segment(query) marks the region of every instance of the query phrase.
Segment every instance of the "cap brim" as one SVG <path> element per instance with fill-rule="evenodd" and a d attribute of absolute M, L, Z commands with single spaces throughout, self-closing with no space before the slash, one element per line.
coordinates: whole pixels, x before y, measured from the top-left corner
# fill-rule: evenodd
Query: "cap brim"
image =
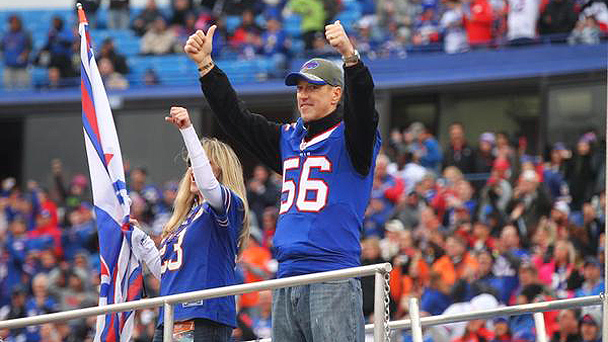
<path fill-rule="evenodd" d="M 324 85 L 328 83 L 324 81 L 324 80 L 314 75 L 306 73 L 300 72 L 293 72 L 289 74 L 288 74 L 286 78 L 285 79 L 285 84 L 288 86 L 293 86 L 297 85 L 298 81 L 299 80 L 303 80 L 309 83 L 320 85 Z"/>

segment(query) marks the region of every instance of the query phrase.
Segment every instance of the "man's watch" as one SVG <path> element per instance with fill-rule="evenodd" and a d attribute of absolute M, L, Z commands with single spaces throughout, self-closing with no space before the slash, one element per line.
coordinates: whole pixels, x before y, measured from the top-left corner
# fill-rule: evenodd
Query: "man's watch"
<path fill-rule="evenodd" d="M 342 59 L 345 64 L 353 64 L 357 63 L 360 59 L 360 55 L 358 51 L 355 49 L 353 54 L 350 56 L 346 57 L 342 56 Z"/>

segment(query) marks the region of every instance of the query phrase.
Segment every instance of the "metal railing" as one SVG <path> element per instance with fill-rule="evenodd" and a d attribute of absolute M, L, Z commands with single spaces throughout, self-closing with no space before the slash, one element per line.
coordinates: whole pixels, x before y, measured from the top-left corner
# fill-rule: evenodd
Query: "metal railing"
<path fill-rule="evenodd" d="M 172 341 L 173 320 L 174 304 L 228 296 L 246 293 L 322 282 L 357 277 L 363 277 L 378 274 L 383 275 L 389 273 L 392 268 L 390 263 L 378 264 L 344 269 L 277 279 L 190 292 L 153 298 L 143 299 L 135 301 L 87 308 L 23 318 L 0 321 L 0 329 L 14 329 L 29 326 L 94 316 L 115 312 L 120 312 L 164 306 L 164 328 L 163 333 L 164 341 Z M 374 341 L 385 341 L 385 332 L 384 328 L 385 318 L 383 305 L 376 305 L 374 315 Z M 374 302 L 384 302 L 384 291 L 376 291 Z M 375 276 L 375 282 L 384 282 L 384 277 Z"/>
<path fill-rule="evenodd" d="M 349 278 L 375 275 L 376 289 L 374 300 L 376 304 L 383 302 L 385 293 L 381 283 L 385 281 L 382 275 L 390 272 L 392 268 L 391 263 L 384 263 L 339 270 L 291 277 L 196 291 L 191 292 L 103 306 L 99 306 L 31 317 L 0 321 L 0 329 L 13 329 L 42 324 L 100 315 L 113 312 L 120 312 L 164 306 L 164 328 L 163 335 L 165 341 L 170 341 L 172 337 L 174 304 L 260 291 Z M 499 316 L 510 316 L 533 313 L 537 334 L 537 341 L 546 342 L 544 321 L 542 312 L 596 305 L 607 304 L 605 294 L 600 295 L 511 306 L 501 307 L 493 309 L 456 314 L 420 317 L 417 298 L 410 299 L 410 319 L 387 322 L 390 330 L 412 330 L 414 342 L 422 342 L 422 328 L 479 319 L 487 319 Z M 365 326 L 366 333 L 374 333 L 374 341 L 386 341 L 384 305 L 374 305 L 374 323 Z M 269 342 L 271 338 L 258 341 Z"/>
<path fill-rule="evenodd" d="M 497 316 L 512 316 L 532 313 L 534 316 L 538 342 L 547 342 L 546 337 L 544 319 L 542 312 L 587 306 L 599 305 L 604 302 L 604 295 L 598 295 L 570 299 L 558 300 L 527 304 L 502 307 L 492 309 L 455 314 L 420 317 L 418 302 L 416 298 L 410 298 L 410 319 L 392 321 L 388 323 L 390 330 L 412 330 L 413 342 L 422 342 L 422 328 L 481 319 L 486 319 L 493 318 Z M 365 327 L 366 334 L 375 330 L 375 324 L 367 324 Z M 271 339 L 261 339 L 256 342 L 271 342 Z"/>

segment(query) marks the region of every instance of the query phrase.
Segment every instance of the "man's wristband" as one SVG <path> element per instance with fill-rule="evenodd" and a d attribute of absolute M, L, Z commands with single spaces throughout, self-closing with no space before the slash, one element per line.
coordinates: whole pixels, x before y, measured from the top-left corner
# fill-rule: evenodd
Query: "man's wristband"
<path fill-rule="evenodd" d="M 201 72 L 206 72 L 207 70 L 212 68 L 214 64 L 213 61 L 212 61 L 207 64 L 202 66 L 200 66 L 198 67 L 198 71 Z"/>

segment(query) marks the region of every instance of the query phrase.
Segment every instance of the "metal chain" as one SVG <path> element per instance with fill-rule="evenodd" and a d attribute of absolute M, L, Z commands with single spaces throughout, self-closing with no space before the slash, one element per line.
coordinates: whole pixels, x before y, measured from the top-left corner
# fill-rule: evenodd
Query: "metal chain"
<path fill-rule="evenodd" d="M 384 315 L 384 319 L 385 341 L 390 342 L 391 338 L 391 330 L 389 326 L 390 312 L 390 272 L 386 272 L 384 275 L 384 308 L 385 306 Z"/>

